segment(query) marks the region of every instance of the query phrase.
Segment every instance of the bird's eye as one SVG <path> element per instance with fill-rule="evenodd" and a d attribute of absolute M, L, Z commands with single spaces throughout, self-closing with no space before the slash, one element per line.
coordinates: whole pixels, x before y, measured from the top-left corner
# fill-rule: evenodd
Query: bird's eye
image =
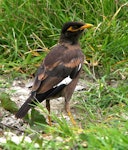
<path fill-rule="evenodd" d="M 78 29 L 80 27 L 76 26 L 72 26 L 73 29 Z"/>
<path fill-rule="evenodd" d="M 67 30 L 67 31 L 74 32 L 78 31 L 79 29 L 79 27 L 77 26 L 70 26 Z"/>

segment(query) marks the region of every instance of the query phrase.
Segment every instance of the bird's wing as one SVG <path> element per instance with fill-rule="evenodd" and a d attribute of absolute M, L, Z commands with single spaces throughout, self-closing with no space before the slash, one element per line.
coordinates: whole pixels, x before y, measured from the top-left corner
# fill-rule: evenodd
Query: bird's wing
<path fill-rule="evenodd" d="M 80 49 L 72 50 L 69 49 L 63 46 L 58 46 L 52 49 L 52 50 L 47 56 L 39 68 L 36 75 L 34 84 L 33 85 L 32 89 L 33 93 L 34 91 L 38 94 L 44 93 L 56 87 L 58 87 L 65 84 L 65 85 L 69 84 L 72 80 L 77 74 L 80 70 L 83 62 L 83 55 Z"/>

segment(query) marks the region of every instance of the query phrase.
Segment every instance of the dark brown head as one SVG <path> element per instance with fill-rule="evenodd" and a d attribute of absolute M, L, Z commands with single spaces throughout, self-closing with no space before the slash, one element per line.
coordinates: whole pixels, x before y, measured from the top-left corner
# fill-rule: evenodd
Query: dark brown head
<path fill-rule="evenodd" d="M 79 22 L 68 22 L 64 24 L 62 28 L 60 39 L 60 42 L 70 42 L 71 44 L 75 44 L 77 43 L 79 38 L 81 34 L 84 30 L 84 29 L 92 27 L 92 25 L 90 24 L 86 24 Z"/>

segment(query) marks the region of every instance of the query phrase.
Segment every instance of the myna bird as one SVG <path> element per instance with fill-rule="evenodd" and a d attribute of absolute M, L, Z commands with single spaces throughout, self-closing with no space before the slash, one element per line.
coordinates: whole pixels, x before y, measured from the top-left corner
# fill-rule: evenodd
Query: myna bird
<path fill-rule="evenodd" d="M 18 118 L 23 118 L 27 113 L 30 108 L 37 102 L 41 103 L 42 101 L 46 100 L 46 107 L 50 115 L 50 99 L 61 97 L 65 97 L 65 109 L 69 116 L 72 123 L 75 124 L 75 121 L 74 121 L 70 111 L 70 105 L 69 105 L 71 97 L 77 84 L 84 60 L 84 56 L 81 50 L 81 48 L 78 41 L 80 36 L 84 30 L 84 29 L 89 28 L 93 25 L 89 24 L 86 24 L 79 22 L 68 22 L 63 25 L 59 41 L 57 45 L 53 47 L 46 57 L 45 58 L 38 69 L 32 88 L 31 94 L 29 97 L 21 107 L 15 116 Z M 48 117 L 49 121 L 49 125 L 51 125 L 51 119 L 49 115 Z"/>

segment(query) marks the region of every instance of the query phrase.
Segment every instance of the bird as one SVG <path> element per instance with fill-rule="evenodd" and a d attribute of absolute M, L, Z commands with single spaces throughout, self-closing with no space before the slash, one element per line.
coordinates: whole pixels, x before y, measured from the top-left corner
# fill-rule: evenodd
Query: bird
<path fill-rule="evenodd" d="M 16 118 L 23 118 L 28 112 L 32 107 L 36 106 L 37 102 L 40 103 L 44 101 L 45 99 L 46 103 L 46 107 L 49 113 L 48 118 L 48 124 L 52 126 L 52 123 L 50 115 L 51 110 L 50 107 L 50 100 L 55 98 L 64 97 L 65 101 L 65 110 L 67 113 L 73 125 L 76 125 L 76 123 L 70 110 L 70 100 L 77 84 L 84 61 L 85 56 L 84 55 L 81 49 L 80 42 L 79 44 L 79 39 L 85 29 L 91 28 L 94 25 L 88 23 L 69 21 L 71 22 L 66 22 L 63 26 L 61 30 L 60 37 L 57 44 L 51 48 L 50 52 L 48 53 L 37 70 L 30 95 L 26 101 L 23 104 L 15 115 Z"/>

